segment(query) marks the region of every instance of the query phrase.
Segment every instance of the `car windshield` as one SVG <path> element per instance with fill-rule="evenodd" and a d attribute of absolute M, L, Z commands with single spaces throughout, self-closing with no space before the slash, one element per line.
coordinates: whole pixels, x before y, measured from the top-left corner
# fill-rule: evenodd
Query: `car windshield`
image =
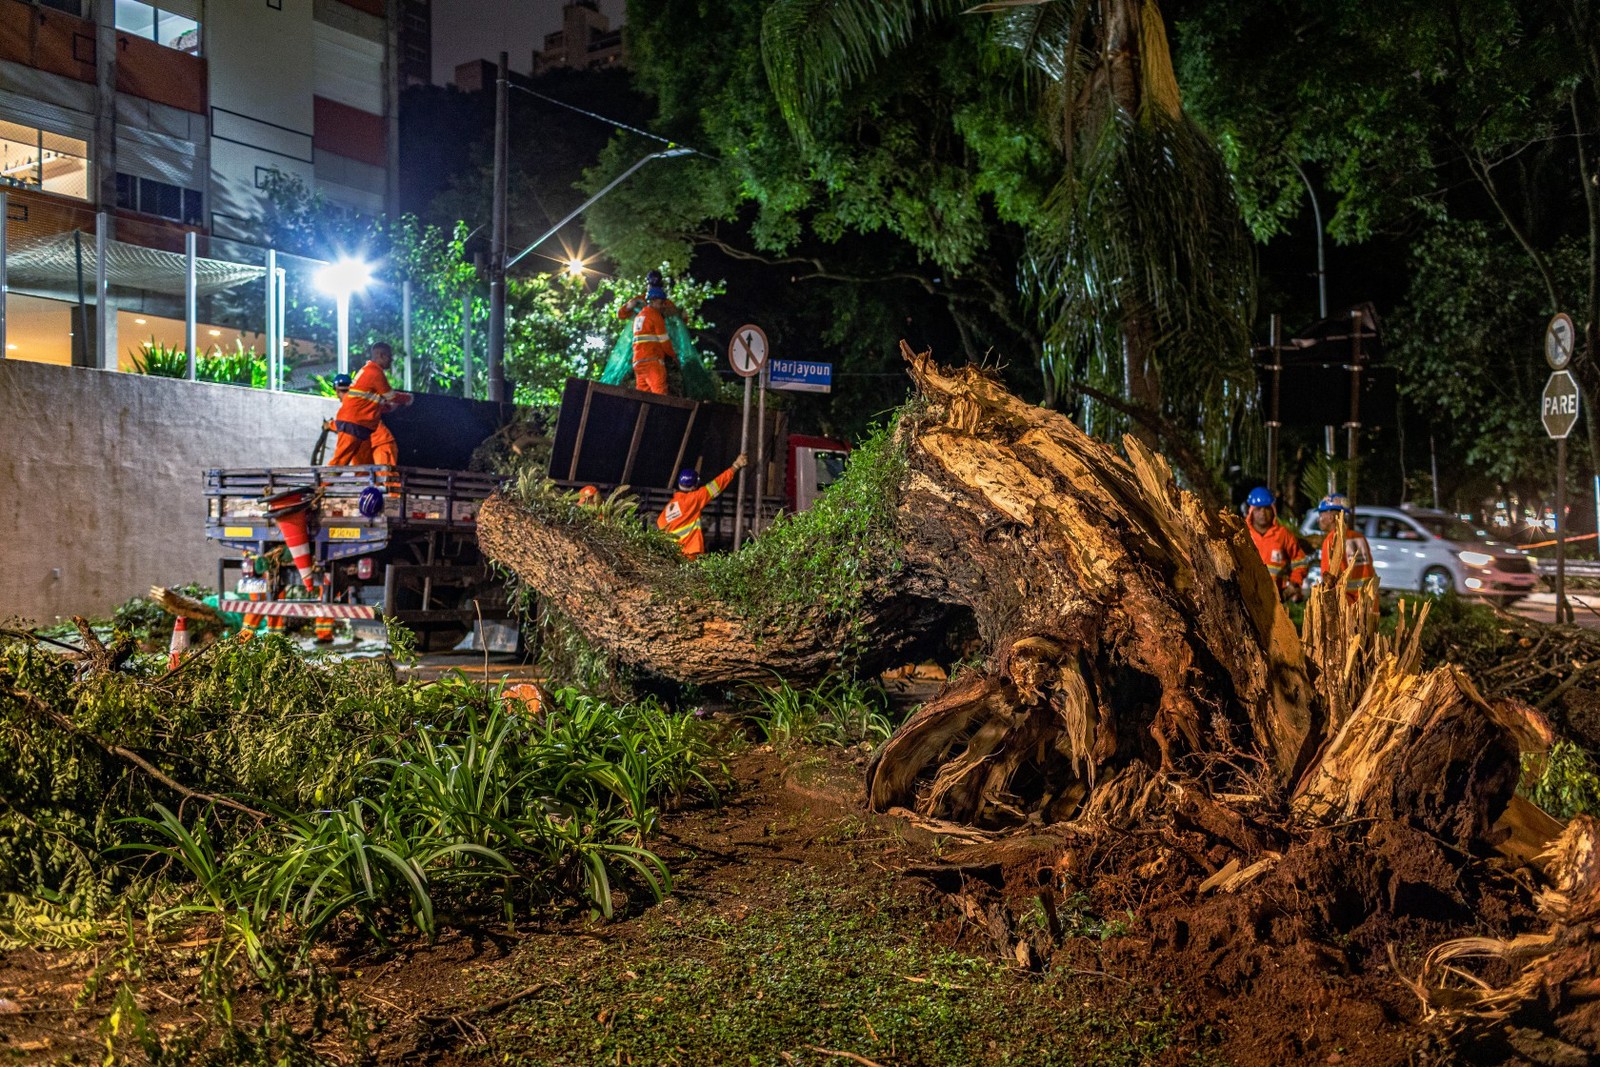
<path fill-rule="evenodd" d="M 1485 540 L 1488 534 L 1452 516 L 1413 516 L 1414 520 L 1435 536 L 1446 540 L 1458 542 L 1475 542 Z"/>

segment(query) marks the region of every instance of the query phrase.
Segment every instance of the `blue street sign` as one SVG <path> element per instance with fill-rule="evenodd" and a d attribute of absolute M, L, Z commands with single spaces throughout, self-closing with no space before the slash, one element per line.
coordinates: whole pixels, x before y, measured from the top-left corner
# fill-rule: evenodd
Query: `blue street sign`
<path fill-rule="evenodd" d="M 831 392 L 832 363 L 778 359 L 770 359 L 767 364 L 769 377 L 768 385 L 771 389 L 827 393 Z"/>

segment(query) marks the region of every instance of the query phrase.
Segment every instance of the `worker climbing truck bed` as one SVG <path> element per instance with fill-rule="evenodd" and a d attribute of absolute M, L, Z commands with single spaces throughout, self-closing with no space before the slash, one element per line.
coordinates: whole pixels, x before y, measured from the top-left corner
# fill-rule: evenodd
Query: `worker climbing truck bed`
<path fill-rule="evenodd" d="M 294 619 L 394 619 L 418 634 L 425 648 L 462 637 L 479 621 L 504 620 L 510 616 L 506 590 L 478 549 L 476 520 L 479 507 L 500 485 L 497 475 L 466 470 L 474 450 L 504 421 L 498 406 L 438 396 L 419 396 L 413 407 L 387 417 L 400 445 L 401 466 L 392 469 L 368 466 L 320 466 L 216 469 L 205 471 L 207 535 L 232 551 L 218 560 L 217 588 L 225 610 Z M 303 582 L 292 551 L 302 519 L 312 589 Z M 443 460 L 446 465 L 408 465 L 409 459 Z M 260 590 L 261 601 L 247 603 L 250 589 Z"/>

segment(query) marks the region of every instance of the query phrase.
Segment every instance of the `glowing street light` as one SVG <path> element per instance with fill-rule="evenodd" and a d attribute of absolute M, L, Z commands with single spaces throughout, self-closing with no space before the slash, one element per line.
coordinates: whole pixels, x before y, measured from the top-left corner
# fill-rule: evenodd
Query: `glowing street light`
<path fill-rule="evenodd" d="M 342 256 L 318 269 L 314 279 L 316 287 L 336 299 L 337 319 L 337 359 L 338 373 L 349 374 L 349 310 L 351 295 L 364 290 L 373 280 L 371 264 L 357 258 Z"/>
<path fill-rule="evenodd" d="M 577 257 L 568 258 L 565 268 L 567 275 L 572 278 L 578 278 L 583 276 L 586 270 L 586 266 L 583 260 Z"/>

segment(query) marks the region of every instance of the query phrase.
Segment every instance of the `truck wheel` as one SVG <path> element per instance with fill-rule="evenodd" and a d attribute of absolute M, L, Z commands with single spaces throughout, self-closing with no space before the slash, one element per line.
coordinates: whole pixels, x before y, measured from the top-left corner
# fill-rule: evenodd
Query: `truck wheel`
<path fill-rule="evenodd" d="M 1448 570 L 1442 567 L 1429 567 L 1422 576 L 1420 587 L 1422 592 L 1430 596 L 1438 597 L 1454 590 L 1454 581 Z"/>

